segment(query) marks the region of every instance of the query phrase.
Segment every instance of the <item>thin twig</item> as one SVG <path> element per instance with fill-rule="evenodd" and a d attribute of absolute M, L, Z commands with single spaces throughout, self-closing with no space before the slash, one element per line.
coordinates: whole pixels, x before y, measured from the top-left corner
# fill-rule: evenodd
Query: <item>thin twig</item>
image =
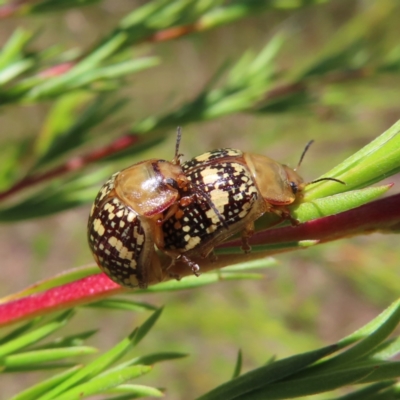
<path fill-rule="evenodd" d="M 89 164 L 124 150 L 137 143 L 139 139 L 139 136 L 135 134 L 128 134 L 130 135 L 125 135 L 119 138 L 110 144 L 83 155 L 75 157 L 69 160 L 64 164 L 45 172 L 25 177 L 7 190 L 0 193 L 0 200 L 3 200 L 19 191 L 35 185 L 74 171 L 81 170 Z"/>

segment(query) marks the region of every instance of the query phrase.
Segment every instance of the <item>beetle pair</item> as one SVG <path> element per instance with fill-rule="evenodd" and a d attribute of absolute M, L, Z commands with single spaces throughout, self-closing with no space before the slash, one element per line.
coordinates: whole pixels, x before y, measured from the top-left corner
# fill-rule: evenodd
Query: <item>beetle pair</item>
<path fill-rule="evenodd" d="M 88 221 L 88 237 L 90 248 L 99 267 L 115 282 L 128 287 L 147 287 L 150 275 L 161 279 L 163 274 L 159 251 L 173 260 L 179 259 L 188 264 L 197 276 L 199 267 L 195 259 L 207 257 L 216 245 L 238 232 L 242 232 L 243 251 L 250 251 L 248 240 L 254 229 L 254 221 L 268 211 L 289 219 L 291 215 L 285 207 L 293 202 L 306 185 L 296 171 L 265 156 L 248 153 L 228 148 L 211 151 L 185 162 L 180 162 L 179 145 L 182 131 L 178 128 L 175 156 L 171 162 L 154 159 L 143 161 L 114 174 L 102 187 L 93 204 Z M 311 141 L 302 154 L 301 161 Z M 322 178 L 332 180 L 338 181 L 332 178 Z"/>

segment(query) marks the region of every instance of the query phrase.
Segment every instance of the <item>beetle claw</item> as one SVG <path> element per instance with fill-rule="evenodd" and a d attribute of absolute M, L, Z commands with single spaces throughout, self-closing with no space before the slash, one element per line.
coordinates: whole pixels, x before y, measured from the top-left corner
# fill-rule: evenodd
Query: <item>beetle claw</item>
<path fill-rule="evenodd" d="M 183 254 L 182 254 L 178 256 L 177 260 L 181 260 L 190 267 L 194 275 L 198 277 L 199 275 L 200 277 L 199 269 L 200 271 L 200 266 L 189 258 Z"/>

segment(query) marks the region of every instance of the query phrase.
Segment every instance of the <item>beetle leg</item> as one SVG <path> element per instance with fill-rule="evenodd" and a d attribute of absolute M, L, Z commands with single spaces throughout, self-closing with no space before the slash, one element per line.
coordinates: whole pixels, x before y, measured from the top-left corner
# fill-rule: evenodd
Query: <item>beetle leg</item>
<path fill-rule="evenodd" d="M 291 216 L 289 209 L 285 208 L 287 207 L 282 207 L 281 212 L 282 213 L 280 213 L 283 220 L 289 220 L 292 225 L 295 226 L 299 225 L 300 223 L 298 220 Z"/>
<path fill-rule="evenodd" d="M 242 247 L 241 245 L 242 250 L 246 253 L 250 253 L 251 251 L 251 247 L 249 244 L 249 239 L 254 233 L 254 223 L 252 222 L 247 224 L 242 232 L 241 240 L 242 238 Z"/>
<path fill-rule="evenodd" d="M 182 261 L 190 267 L 192 271 L 195 276 L 200 276 L 199 269 L 200 271 L 200 266 L 189 258 L 183 254 L 182 254 L 177 257 L 177 260 L 181 260 Z"/>
<path fill-rule="evenodd" d="M 292 225 L 295 226 L 299 225 L 300 223 L 298 220 L 291 216 L 290 210 L 284 206 L 276 206 L 272 208 L 269 211 L 274 213 L 275 214 L 281 218 L 269 227 L 277 225 L 286 220 L 289 220 Z"/>
<path fill-rule="evenodd" d="M 290 215 L 290 212 L 288 217 L 287 217 L 290 221 L 293 226 L 296 226 L 300 224 L 300 222 L 296 219 Z"/>
<path fill-rule="evenodd" d="M 189 195 L 187 196 L 183 196 L 179 201 L 179 205 L 184 208 L 191 204 L 195 201 L 196 201 L 196 195 Z"/>
<path fill-rule="evenodd" d="M 182 254 L 181 254 L 176 257 L 171 256 L 172 260 L 170 264 L 167 268 L 167 269 L 169 276 L 177 280 L 178 280 L 182 279 L 180 275 L 174 272 L 168 271 L 170 268 L 174 266 L 176 261 L 180 261 L 184 263 L 190 267 L 195 276 L 199 276 L 200 274 L 198 271 L 200 270 L 200 266 L 195 262 L 186 256 Z"/>
<path fill-rule="evenodd" d="M 189 196 L 185 196 L 180 199 L 168 209 L 166 213 L 163 216 L 163 217 L 157 220 L 157 224 L 161 226 L 163 223 L 177 213 L 182 208 L 186 207 L 191 204 L 195 201 L 195 197 L 191 195 Z M 183 215 L 182 211 L 179 212 Z"/>
<path fill-rule="evenodd" d="M 157 220 L 157 225 L 161 226 L 163 223 L 171 217 L 178 211 L 179 207 L 179 203 L 174 203 L 167 211 L 162 217 Z"/>
<path fill-rule="evenodd" d="M 164 247 L 164 235 L 162 229 L 162 223 L 160 223 L 160 218 L 155 225 L 152 230 L 152 235 L 154 244 L 155 244 L 160 251 L 162 251 Z"/>

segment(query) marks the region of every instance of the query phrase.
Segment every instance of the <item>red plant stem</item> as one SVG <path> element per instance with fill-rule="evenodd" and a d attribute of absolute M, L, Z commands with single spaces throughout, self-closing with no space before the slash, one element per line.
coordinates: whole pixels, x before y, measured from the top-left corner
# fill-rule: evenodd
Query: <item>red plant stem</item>
<path fill-rule="evenodd" d="M 335 215 L 307 222 L 298 226 L 273 229 L 261 232 L 252 237 L 251 244 L 271 244 L 298 241 L 310 239 L 326 242 L 358 234 L 365 234 L 378 231 L 389 233 L 400 231 L 400 193 L 390 197 L 370 203 L 352 210 Z M 43 315 L 53 311 L 60 310 L 91 302 L 117 294 L 126 292 L 126 290 L 113 282 L 103 274 L 96 274 L 61 286 L 50 289 L 42 293 L 33 294 L 0 305 L 0 326 L 10 324 L 39 315 Z M 216 261 L 206 259 L 198 260 L 201 265 L 202 272 L 220 268 L 232 263 L 263 257 L 280 252 L 293 250 L 289 248 L 277 251 L 249 254 L 236 254 L 220 255 Z M 181 276 L 192 274 L 185 264 L 176 263 L 173 272 Z M 230 242 L 218 247 L 224 247 L 241 246 L 241 240 Z M 164 279 L 171 279 L 169 276 Z"/>
<path fill-rule="evenodd" d="M 330 216 L 306 222 L 297 226 L 290 226 L 262 231 L 255 234 L 250 240 L 250 245 L 263 245 L 293 242 L 304 240 L 319 240 L 321 243 L 355 235 L 372 233 L 378 231 L 384 233 L 395 233 L 400 230 L 400 193 L 386 198 L 374 201 L 354 209 Z M 225 243 L 219 247 L 232 247 L 241 245 L 241 240 L 239 239 Z"/>
<path fill-rule="evenodd" d="M 109 279 L 106 275 L 101 273 L 83 278 L 74 282 L 50 289 L 42 293 L 33 294 L 11 302 L 0 305 L 0 325 L 5 325 L 17 322 L 24 319 L 34 317 L 45 313 L 73 307 L 78 304 L 82 304 L 82 298 L 84 298 L 89 302 L 95 301 L 108 296 L 126 291 L 126 290 Z"/>
<path fill-rule="evenodd" d="M 190 24 L 176 27 L 173 27 L 156 32 L 144 40 L 148 42 L 160 42 L 164 41 L 173 40 L 192 33 L 202 31 L 203 27 L 201 23 L 194 23 Z"/>
<path fill-rule="evenodd" d="M 67 62 L 59 64 L 50 67 L 44 70 L 38 74 L 41 78 L 49 78 L 57 76 L 64 74 L 70 70 L 75 66 L 76 62 Z"/>
<path fill-rule="evenodd" d="M 139 136 L 135 134 L 125 135 L 108 145 L 81 156 L 78 156 L 69 160 L 64 164 L 44 173 L 28 176 L 19 181 L 13 186 L 5 191 L 0 193 L 0 201 L 12 195 L 21 190 L 42 182 L 52 179 L 70 172 L 82 169 L 92 162 L 105 158 L 129 147 L 138 142 Z"/>

